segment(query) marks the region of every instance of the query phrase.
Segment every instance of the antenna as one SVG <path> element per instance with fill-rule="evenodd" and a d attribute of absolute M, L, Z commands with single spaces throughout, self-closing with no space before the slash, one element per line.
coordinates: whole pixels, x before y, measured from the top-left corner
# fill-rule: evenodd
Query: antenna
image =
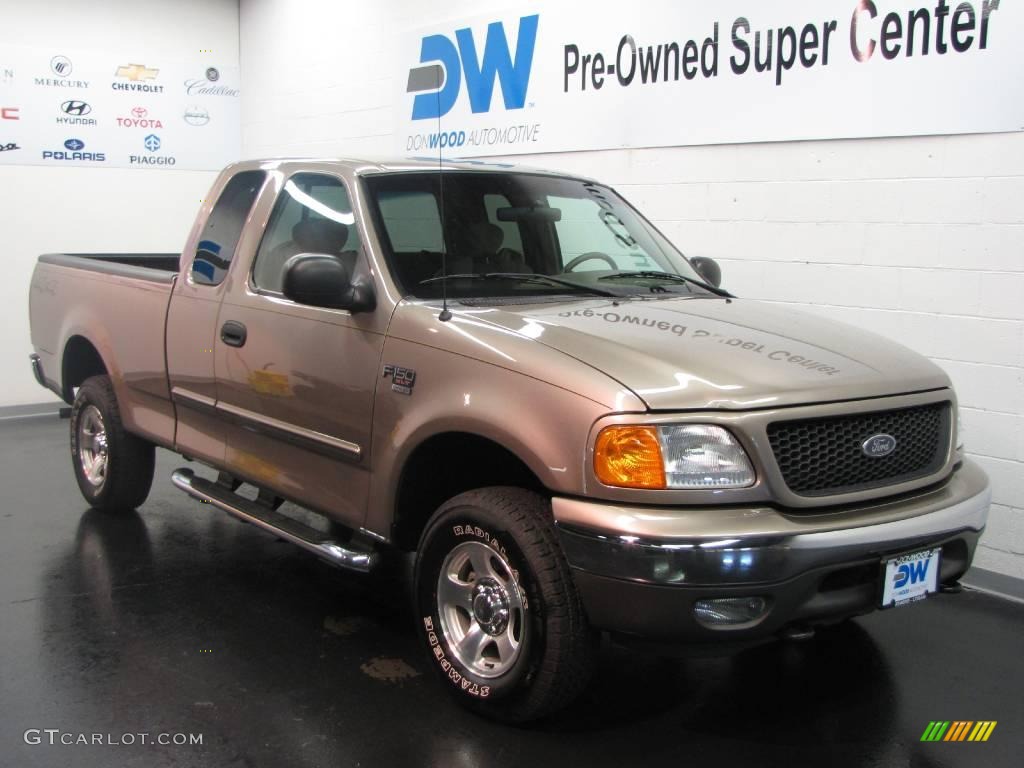
<path fill-rule="evenodd" d="M 435 70 L 437 85 L 436 95 L 438 107 L 438 149 L 439 191 L 439 209 L 442 233 L 441 252 L 442 277 L 441 282 L 443 308 L 438 318 L 442 323 L 451 320 L 452 314 L 447 307 L 447 270 L 446 266 L 447 248 L 447 240 L 446 233 L 447 223 L 445 215 L 444 190 L 443 156 L 441 123 L 440 95 L 442 66 L 437 66 Z"/>

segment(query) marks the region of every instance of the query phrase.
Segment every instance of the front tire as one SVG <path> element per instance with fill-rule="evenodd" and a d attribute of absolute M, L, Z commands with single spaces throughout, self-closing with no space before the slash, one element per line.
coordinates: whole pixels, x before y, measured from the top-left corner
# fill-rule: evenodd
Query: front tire
<path fill-rule="evenodd" d="M 521 488 L 494 487 L 466 492 L 442 504 L 423 533 L 417 556 L 414 590 L 420 634 L 431 657 L 431 663 L 460 702 L 486 716 L 506 722 L 523 722 L 540 718 L 567 706 L 587 685 L 593 664 L 594 641 L 567 563 L 559 545 L 546 499 Z"/>
<path fill-rule="evenodd" d="M 146 499 L 151 487 L 155 465 L 155 448 L 152 444 L 125 431 L 112 385 L 108 376 L 102 375 L 88 378 L 78 390 L 72 409 L 70 421 L 70 439 L 73 469 L 82 495 L 92 507 L 107 511 L 127 511 L 140 506 Z"/>

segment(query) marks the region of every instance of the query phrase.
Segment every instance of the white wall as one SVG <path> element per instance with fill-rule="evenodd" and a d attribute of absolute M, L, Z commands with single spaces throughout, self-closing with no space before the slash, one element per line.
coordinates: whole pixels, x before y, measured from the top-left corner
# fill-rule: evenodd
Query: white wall
<path fill-rule="evenodd" d="M 57 400 L 33 380 L 28 361 L 31 350 L 28 316 L 28 285 L 38 253 L 76 251 L 180 251 L 200 203 L 216 173 L 151 169 L 55 168 L 40 166 L 1 166 L 0 171 L 0 238 L 5 263 L 0 288 L 3 320 L 0 324 L 0 369 L 3 373 L 0 407 Z M 112 47 L 151 52 L 153 61 L 209 48 L 223 54 L 222 61 L 238 61 L 238 0 L 46 0 L 42 2 L 0 0 L 0 52 L 5 44 L 49 47 L 58 55 L 61 47 L 80 49 Z"/>

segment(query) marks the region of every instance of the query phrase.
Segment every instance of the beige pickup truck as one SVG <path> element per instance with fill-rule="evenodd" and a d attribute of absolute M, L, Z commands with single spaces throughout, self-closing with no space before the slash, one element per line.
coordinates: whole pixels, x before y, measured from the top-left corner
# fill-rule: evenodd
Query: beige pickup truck
<path fill-rule="evenodd" d="M 236 163 L 220 174 L 179 254 L 54 254 L 40 257 L 31 284 L 32 367 L 39 382 L 73 405 L 70 434 L 74 475 L 88 503 L 111 511 L 141 506 L 151 486 L 157 445 L 214 468 L 216 480 L 178 469 L 171 480 L 186 493 L 347 568 L 372 571 L 386 547 L 415 553 L 414 615 L 429 662 L 457 697 L 485 715 L 512 722 L 538 718 L 570 703 L 589 679 L 596 635 L 718 645 L 811 633 L 814 627 L 956 590 L 987 520 L 990 494 L 985 474 L 962 454 L 955 396 L 947 376 L 930 361 L 885 338 L 777 305 L 738 298 L 720 288 L 720 270 L 710 259 L 688 259 L 614 190 L 590 179 L 481 163 L 270 160 Z M 284 499 L 311 511 L 302 521 L 280 509 Z"/>

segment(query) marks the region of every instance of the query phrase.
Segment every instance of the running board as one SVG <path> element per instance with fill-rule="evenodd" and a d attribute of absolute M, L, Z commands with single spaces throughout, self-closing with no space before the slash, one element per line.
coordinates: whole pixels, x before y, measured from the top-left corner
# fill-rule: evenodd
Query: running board
<path fill-rule="evenodd" d="M 172 483 L 194 498 L 213 505 L 239 519 L 252 524 L 315 554 L 338 567 L 361 572 L 369 572 L 376 564 L 379 556 L 375 552 L 350 548 L 339 543 L 326 534 L 275 511 L 270 507 L 242 497 L 223 486 L 195 475 L 192 470 L 183 468 L 172 472 Z"/>

